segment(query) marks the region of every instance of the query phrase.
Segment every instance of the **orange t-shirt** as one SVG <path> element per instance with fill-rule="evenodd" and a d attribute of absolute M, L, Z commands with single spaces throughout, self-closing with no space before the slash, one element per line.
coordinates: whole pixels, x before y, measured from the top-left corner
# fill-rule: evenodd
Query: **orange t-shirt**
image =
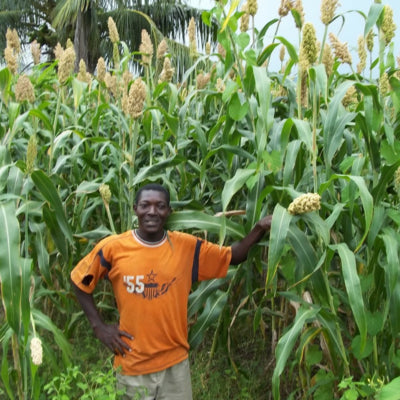
<path fill-rule="evenodd" d="M 187 358 L 189 348 L 187 330 L 187 305 L 192 281 L 225 277 L 231 260 L 231 248 L 218 245 L 202 240 L 198 252 L 198 265 L 193 262 L 196 246 L 199 241 L 196 237 L 185 233 L 169 231 L 166 238 L 154 246 L 140 240 L 133 230 L 121 234 L 108 237 L 99 242 L 91 252 L 81 260 L 71 273 L 71 279 L 83 292 L 92 293 L 99 279 L 107 276 L 112 284 L 120 317 L 119 327 L 133 336 L 133 340 L 123 337 L 132 349 L 125 357 L 115 356 L 114 367 L 122 367 L 121 374 L 132 375 L 141 375 L 163 370 L 182 361 Z"/>

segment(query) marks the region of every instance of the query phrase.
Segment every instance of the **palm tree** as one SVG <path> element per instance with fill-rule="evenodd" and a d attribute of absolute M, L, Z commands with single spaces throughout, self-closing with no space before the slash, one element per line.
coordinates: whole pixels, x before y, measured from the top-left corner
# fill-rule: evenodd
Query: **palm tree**
<path fill-rule="evenodd" d="M 145 29 L 154 36 L 164 36 L 170 40 L 170 48 L 175 54 L 177 58 L 182 60 L 187 48 L 179 44 L 185 39 L 188 23 L 193 16 L 196 20 L 197 36 L 203 46 L 207 41 L 215 42 L 216 30 L 214 26 L 210 27 L 202 23 L 201 16 L 202 10 L 189 6 L 181 0 L 40 0 L 0 0 L 0 47 L 0 52 L 2 56 L 5 46 L 5 34 L 8 27 L 17 29 L 19 35 L 23 44 L 27 44 L 36 39 L 50 60 L 54 57 L 53 50 L 57 43 L 65 44 L 67 38 L 73 39 L 77 57 L 77 64 L 82 58 L 86 63 L 88 70 L 93 71 L 100 56 L 112 59 L 112 47 L 108 39 L 107 19 L 112 16 L 117 25 L 120 37 L 132 50 L 138 50 L 141 39 L 141 30 Z"/>
<path fill-rule="evenodd" d="M 42 46 L 43 53 L 47 54 L 49 58 L 54 58 L 53 49 L 56 45 L 60 37 L 67 37 L 69 33 L 68 30 L 71 31 L 71 27 L 67 25 L 67 31 L 60 31 L 56 32 L 52 27 L 52 17 L 56 6 L 57 0 L 0 0 L 0 52 L 2 56 L 6 43 L 6 32 L 8 28 L 16 29 L 21 40 L 22 45 L 27 44 L 35 40 Z"/>
<path fill-rule="evenodd" d="M 207 40 L 213 41 L 215 29 L 202 23 L 201 18 L 201 10 L 191 7 L 179 0 L 114 0 L 60 0 L 57 5 L 52 25 L 57 29 L 64 29 L 69 26 L 74 26 L 74 42 L 78 63 L 81 58 L 85 61 L 89 70 L 93 71 L 100 55 L 112 59 L 112 48 L 108 39 L 107 21 L 109 16 L 112 16 L 117 26 L 120 38 L 133 50 L 138 50 L 141 39 L 141 32 L 143 28 L 150 32 L 156 32 L 174 41 L 181 41 L 185 37 L 188 24 L 193 16 L 197 22 L 198 38 L 204 45 Z"/>

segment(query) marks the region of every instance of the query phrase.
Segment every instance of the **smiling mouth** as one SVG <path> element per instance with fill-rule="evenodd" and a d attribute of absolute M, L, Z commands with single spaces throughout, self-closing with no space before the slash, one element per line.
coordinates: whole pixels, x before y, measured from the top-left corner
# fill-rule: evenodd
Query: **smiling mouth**
<path fill-rule="evenodd" d="M 160 221 L 158 220 L 149 220 L 145 221 L 145 224 L 148 225 L 159 225 L 160 223 Z"/>

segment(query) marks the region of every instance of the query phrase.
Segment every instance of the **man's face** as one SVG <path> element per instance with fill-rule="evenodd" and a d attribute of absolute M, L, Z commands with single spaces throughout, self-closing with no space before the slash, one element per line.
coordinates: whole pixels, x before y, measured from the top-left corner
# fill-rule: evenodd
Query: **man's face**
<path fill-rule="evenodd" d="M 164 193 L 156 190 L 144 190 L 141 194 L 134 209 L 138 219 L 139 229 L 141 236 L 146 240 L 157 240 L 159 236 L 163 234 L 165 222 L 171 211 Z"/>

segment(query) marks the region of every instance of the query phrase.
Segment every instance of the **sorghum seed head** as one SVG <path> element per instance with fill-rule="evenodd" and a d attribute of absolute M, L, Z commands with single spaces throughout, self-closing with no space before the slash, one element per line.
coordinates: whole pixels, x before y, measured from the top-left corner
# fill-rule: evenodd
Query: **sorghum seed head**
<path fill-rule="evenodd" d="M 15 96 L 17 101 L 20 102 L 25 101 L 25 100 L 31 103 L 35 102 L 35 97 L 34 88 L 28 76 L 24 75 L 20 75 L 15 86 Z"/>
<path fill-rule="evenodd" d="M 34 166 L 35 161 L 37 156 L 37 139 L 35 134 L 34 134 L 30 136 L 27 147 L 26 165 L 27 173 L 30 174 L 33 172 Z"/>
<path fill-rule="evenodd" d="M 160 81 L 163 82 L 171 82 L 175 70 L 176 69 L 172 68 L 170 59 L 167 56 L 164 60 L 163 69 L 160 75 Z"/>
<path fill-rule="evenodd" d="M 316 38 L 316 34 L 314 26 L 310 23 L 306 23 L 303 28 L 302 33 L 302 40 L 300 48 L 300 53 L 303 58 L 307 61 L 309 65 L 313 65 L 316 62 L 318 54 L 317 42 Z"/>
<path fill-rule="evenodd" d="M 335 15 L 336 8 L 340 5 L 337 0 L 322 0 L 321 5 L 321 21 L 322 21 L 324 25 L 328 25 L 334 17 Z"/>
<path fill-rule="evenodd" d="M 197 50 L 196 31 L 196 26 L 194 18 L 192 17 L 189 23 L 188 29 L 189 45 L 189 50 L 191 57 L 196 57 L 197 55 Z"/>
<path fill-rule="evenodd" d="M 117 76 L 116 75 L 112 75 L 108 72 L 106 72 L 105 78 L 105 82 L 106 86 L 111 92 L 115 99 L 121 98 L 120 97 L 123 92 L 122 83 L 122 82 L 118 80 Z"/>
<path fill-rule="evenodd" d="M 246 3 L 244 3 L 242 7 L 241 11 L 245 13 L 241 15 L 240 22 L 240 28 L 241 32 L 246 32 L 249 28 L 249 18 L 250 16 L 248 12 L 248 4 Z"/>
<path fill-rule="evenodd" d="M 282 64 L 283 60 L 284 62 L 286 48 L 284 47 L 286 46 L 282 45 L 280 47 L 279 58 Z"/>
<path fill-rule="evenodd" d="M 291 202 L 288 208 L 288 212 L 293 215 L 303 214 L 306 213 L 318 210 L 320 209 L 320 202 L 321 196 L 317 193 L 307 193 L 300 196 Z"/>
<path fill-rule="evenodd" d="M 328 43 L 325 43 L 322 58 L 322 63 L 324 64 L 327 75 L 329 76 L 332 74 L 333 70 L 334 59 L 331 48 Z"/>
<path fill-rule="evenodd" d="M 167 40 L 163 39 L 162 40 L 158 46 L 157 49 L 157 59 L 163 59 L 168 50 L 168 46 L 166 41 Z"/>
<path fill-rule="evenodd" d="M 390 43 L 393 38 L 395 34 L 396 26 L 393 20 L 393 12 L 392 8 L 388 5 L 384 5 L 384 14 L 381 28 L 383 33 L 386 45 Z"/>
<path fill-rule="evenodd" d="M 351 86 L 347 91 L 344 97 L 343 96 L 342 103 L 344 107 L 346 107 L 350 106 L 352 104 L 356 103 L 357 99 L 357 92 L 355 87 L 353 86 Z"/>
<path fill-rule="evenodd" d="M 60 61 L 64 50 L 60 43 L 58 42 L 53 52 L 54 52 L 55 58 L 56 60 Z"/>
<path fill-rule="evenodd" d="M 126 89 L 128 88 L 131 81 L 133 81 L 133 74 L 128 70 L 127 70 L 123 72 L 122 78 L 124 86 Z M 127 92 L 127 90 L 123 91 L 126 92 Z"/>
<path fill-rule="evenodd" d="M 281 0 L 281 3 L 279 8 L 278 11 L 279 16 L 282 17 L 287 16 L 290 11 L 293 7 L 293 1 L 291 0 Z"/>
<path fill-rule="evenodd" d="M 372 30 L 370 30 L 367 35 L 366 38 L 366 42 L 368 51 L 371 52 L 373 51 L 374 43 L 374 34 Z"/>
<path fill-rule="evenodd" d="M 7 47 L 8 47 L 12 48 L 17 55 L 19 54 L 21 50 L 20 41 L 17 31 L 14 29 L 7 28 L 6 35 L 6 39 Z"/>
<path fill-rule="evenodd" d="M 397 192 L 400 193 L 400 168 L 399 166 L 395 172 L 394 177 L 394 185 Z"/>
<path fill-rule="evenodd" d="M 97 78 L 99 82 L 104 82 L 106 72 L 106 68 L 105 61 L 103 57 L 101 57 L 98 59 L 97 68 Z"/>
<path fill-rule="evenodd" d="M 207 55 L 210 55 L 211 53 L 211 46 L 210 42 L 207 42 L 205 46 L 205 51 Z"/>
<path fill-rule="evenodd" d="M 112 17 L 109 17 L 108 19 L 108 23 L 109 37 L 112 43 L 118 43 L 120 40 L 118 31 L 115 23 Z"/>
<path fill-rule="evenodd" d="M 132 118 L 138 118 L 142 115 L 147 93 L 145 84 L 139 76 L 134 82 L 131 86 L 129 92 L 128 107 L 129 113 Z"/>
<path fill-rule="evenodd" d="M 103 200 L 105 204 L 109 205 L 111 198 L 111 192 L 109 186 L 109 185 L 102 183 L 99 187 L 99 189 L 98 189 Z"/>
<path fill-rule="evenodd" d="M 367 54 L 365 47 L 365 40 L 363 36 L 359 36 L 358 41 L 358 52 L 359 60 L 360 60 L 357 66 L 357 71 L 360 75 L 366 66 Z"/>
<path fill-rule="evenodd" d="M 77 75 L 77 79 L 83 82 L 85 82 L 89 84 L 91 81 L 91 77 L 90 73 L 87 72 L 86 65 L 83 59 L 81 59 L 79 63 L 79 71 Z"/>
<path fill-rule="evenodd" d="M 153 49 L 153 45 L 150 37 L 148 33 L 144 28 L 141 33 L 141 43 L 139 47 L 139 50 L 142 54 L 142 64 L 147 65 L 151 65 L 154 50 Z"/>
<path fill-rule="evenodd" d="M 40 62 L 40 58 L 41 52 L 40 45 L 35 39 L 31 44 L 31 52 L 34 64 L 34 65 L 38 65 Z"/>
<path fill-rule="evenodd" d="M 344 63 L 348 63 L 350 66 L 352 62 L 352 58 L 350 53 L 348 49 L 347 42 L 343 43 L 340 42 L 335 35 L 331 32 L 329 34 L 329 38 L 332 44 L 335 53 L 335 57 L 342 61 Z"/>
<path fill-rule="evenodd" d="M 59 81 L 61 84 L 65 83 L 68 78 L 73 71 L 74 69 L 75 61 L 76 57 L 74 48 L 72 47 L 67 47 L 65 51 L 63 53 L 60 60 L 58 68 L 58 75 Z"/>
<path fill-rule="evenodd" d="M 4 50 L 4 57 L 6 61 L 8 69 L 9 69 L 11 73 L 15 75 L 17 73 L 18 65 L 17 58 L 14 53 L 14 50 L 10 47 L 7 46 Z"/>
<path fill-rule="evenodd" d="M 248 14 L 252 16 L 255 16 L 257 12 L 258 8 L 257 0 L 248 0 L 247 2 Z"/>
<path fill-rule="evenodd" d="M 201 73 L 197 75 L 196 80 L 196 85 L 199 90 L 204 88 L 210 80 L 210 75 L 209 73 L 205 74 L 203 73 Z"/>
<path fill-rule="evenodd" d="M 379 83 L 379 89 L 383 97 L 387 95 L 389 93 L 390 87 L 389 78 L 387 72 L 385 72 L 380 76 Z"/>
<path fill-rule="evenodd" d="M 217 78 L 216 87 L 216 88 L 219 93 L 223 93 L 225 90 L 225 85 L 222 79 L 221 78 Z"/>
<path fill-rule="evenodd" d="M 33 364 L 38 366 L 42 364 L 43 358 L 43 353 L 42 344 L 41 340 L 37 337 L 33 337 L 31 340 L 30 345 L 31 356 L 32 362 Z"/>
<path fill-rule="evenodd" d="M 196 26 L 195 22 L 194 17 L 192 17 L 189 22 L 188 28 L 188 32 L 189 42 L 190 43 L 194 41 L 196 41 Z"/>

